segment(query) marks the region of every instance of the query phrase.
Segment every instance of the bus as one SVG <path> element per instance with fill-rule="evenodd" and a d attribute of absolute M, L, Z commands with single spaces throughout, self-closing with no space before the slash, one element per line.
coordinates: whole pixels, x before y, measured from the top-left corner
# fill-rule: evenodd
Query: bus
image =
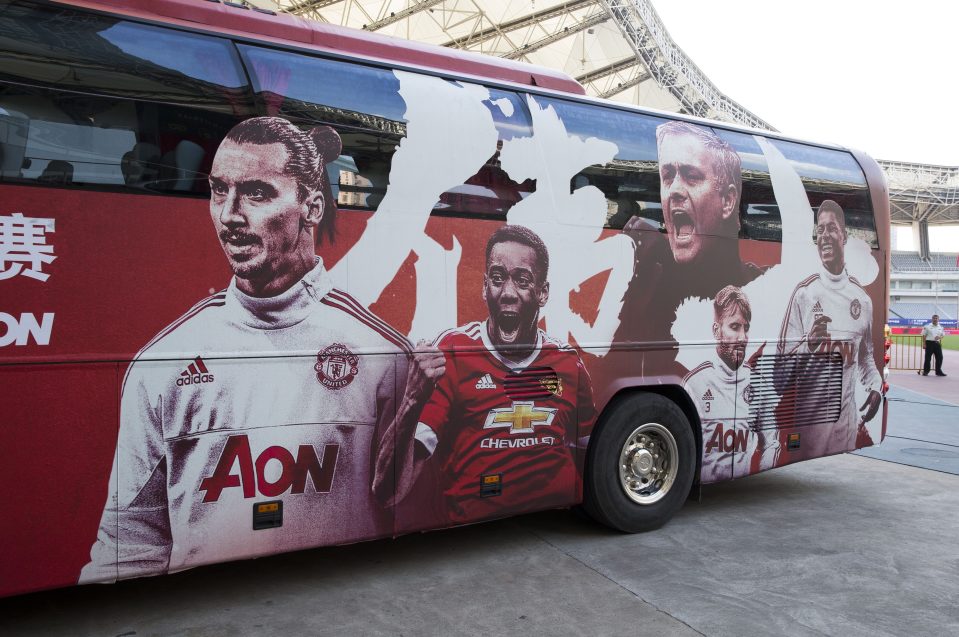
<path fill-rule="evenodd" d="M 877 163 L 859 151 L 588 97 L 572 78 L 545 69 L 318 24 L 224 1 L 0 0 L 0 443 L 6 514 L 0 530 L 0 594 L 13 595 L 47 588 L 160 574 L 208 564 L 449 527 L 546 509 L 579 507 L 602 524 L 629 533 L 664 525 L 700 486 L 882 442 L 886 419 L 883 323 L 887 312 L 890 222 L 887 188 Z"/>

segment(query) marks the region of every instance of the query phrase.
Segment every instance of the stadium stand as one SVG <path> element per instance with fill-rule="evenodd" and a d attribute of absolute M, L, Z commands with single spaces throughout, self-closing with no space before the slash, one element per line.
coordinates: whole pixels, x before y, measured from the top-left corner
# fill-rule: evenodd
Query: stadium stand
<path fill-rule="evenodd" d="M 940 302 L 939 304 L 929 303 L 892 302 L 889 309 L 891 315 L 909 319 L 928 319 L 934 314 L 938 314 L 941 318 L 950 320 L 956 318 L 957 312 L 957 304 Z"/>
<path fill-rule="evenodd" d="M 892 251 L 892 267 L 894 272 L 959 272 L 959 265 L 957 261 L 959 257 L 956 253 L 931 253 L 928 261 L 921 259 L 917 252 L 902 252 Z"/>

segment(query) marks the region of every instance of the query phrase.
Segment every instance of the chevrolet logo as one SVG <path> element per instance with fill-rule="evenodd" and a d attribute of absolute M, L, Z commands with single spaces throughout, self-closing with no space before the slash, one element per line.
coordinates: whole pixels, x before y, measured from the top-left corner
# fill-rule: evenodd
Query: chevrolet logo
<path fill-rule="evenodd" d="M 509 427 L 511 434 L 532 433 L 535 426 L 550 426 L 557 410 L 554 408 L 536 407 L 532 401 L 519 401 L 513 402 L 510 408 L 496 408 L 489 411 L 483 429 Z"/>

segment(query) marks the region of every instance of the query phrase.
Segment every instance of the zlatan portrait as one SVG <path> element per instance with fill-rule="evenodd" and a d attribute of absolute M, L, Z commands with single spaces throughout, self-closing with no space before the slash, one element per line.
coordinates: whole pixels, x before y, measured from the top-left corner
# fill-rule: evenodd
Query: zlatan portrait
<path fill-rule="evenodd" d="M 391 531 L 381 506 L 371 495 L 372 451 L 393 413 L 397 377 L 405 379 L 410 344 L 346 293 L 336 289 L 314 248 L 317 234 L 332 240 L 336 208 L 325 166 L 340 153 L 340 138 L 326 125 L 303 131 L 282 118 L 253 118 L 234 127 L 218 148 L 209 178 L 211 221 L 233 275 L 228 288 L 202 301 L 150 341 L 128 368 L 122 391 L 117 449 L 107 500 L 89 562 L 82 570 L 80 581 L 101 581 L 178 570 L 201 564 L 374 537 Z M 255 502 L 281 500 L 283 526 L 253 531 L 252 519 Z M 363 349 L 383 355 L 361 356 Z"/>

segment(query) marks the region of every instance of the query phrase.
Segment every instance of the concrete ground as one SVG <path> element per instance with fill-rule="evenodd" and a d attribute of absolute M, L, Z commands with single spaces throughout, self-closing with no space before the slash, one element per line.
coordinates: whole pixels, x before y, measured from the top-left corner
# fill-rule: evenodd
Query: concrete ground
<path fill-rule="evenodd" d="M 959 635 L 959 412 L 959 391 L 948 401 L 933 397 L 931 376 L 921 395 L 894 375 L 888 440 L 879 448 L 801 463 L 749 478 L 703 488 L 701 501 L 690 501 L 664 529 L 639 535 L 613 533 L 563 510 L 385 541 L 283 555 L 254 561 L 213 566 L 164 577 L 38 593 L 0 601 L 0 635 L 88 636 L 353 635 L 717 635 Z"/>

